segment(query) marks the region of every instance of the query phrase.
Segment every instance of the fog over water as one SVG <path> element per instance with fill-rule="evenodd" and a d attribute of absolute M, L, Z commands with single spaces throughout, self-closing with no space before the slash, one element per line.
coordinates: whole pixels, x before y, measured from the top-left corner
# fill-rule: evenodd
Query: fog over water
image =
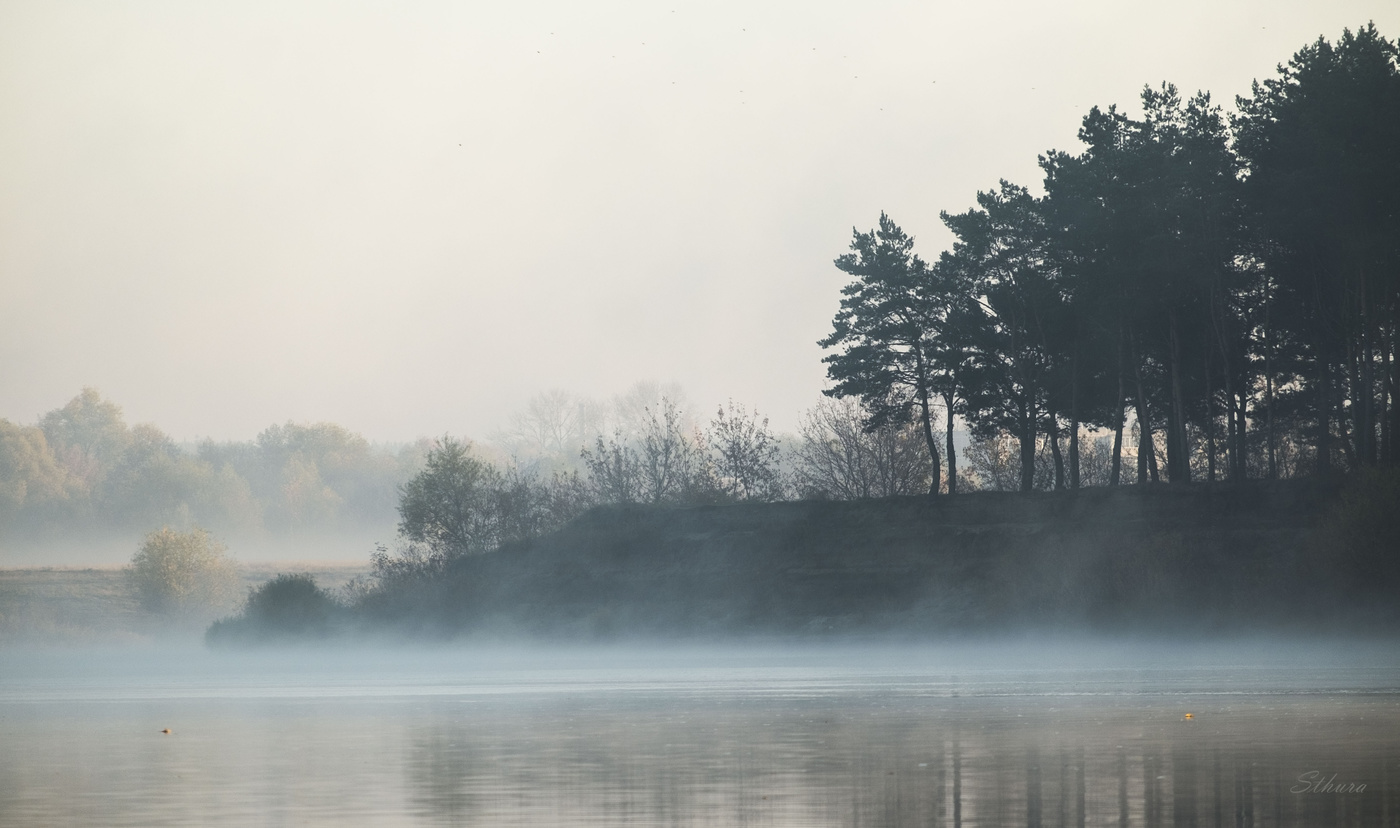
<path fill-rule="evenodd" d="M 1400 804 L 1395 772 L 1400 749 L 1400 681 L 1394 644 L 1249 640 L 1194 646 L 1187 642 L 1045 640 L 933 646 L 729 646 L 295 651 L 237 655 L 146 651 L 0 653 L 0 825 L 153 825 L 274 823 L 435 825 L 710 824 L 807 825 L 910 824 L 955 825 L 1216 824 L 1238 819 L 1273 825 L 1372 825 Z M 1365 789 L 1344 793 L 1309 789 L 1317 776 Z"/>
<path fill-rule="evenodd" d="M 1271 291 L 1296 273 L 1254 256 L 1281 239 L 1240 220 L 1220 265 L 1264 278 L 1259 291 L 1189 293 L 1154 275 L 1171 264 L 1131 226 L 1132 251 L 1085 270 L 1135 276 L 1201 312 L 1180 337 L 1175 304 L 1147 308 L 1045 355 L 1070 390 L 1006 373 L 1017 390 L 975 419 L 970 394 L 930 401 L 925 379 L 813 408 L 831 381 L 817 340 L 842 333 L 841 288 L 865 264 L 832 261 L 888 211 L 930 261 L 954 240 L 939 211 L 959 214 L 1002 179 L 1040 191 L 1039 152 L 1082 151 L 1076 132 L 1091 106 L 1137 114 L 1143 85 L 1210 91 L 1225 109 L 1304 45 L 1367 25 L 1400 32 L 1395 0 L 1112 2 L 660 3 L 125 2 L 7 0 L 0 16 L 0 827 L 196 825 L 1277 826 L 1400 826 L 1400 616 L 1396 616 L 1394 332 L 1371 318 L 1394 306 L 1338 280 L 1366 336 L 1337 342 L 1338 374 L 1301 331 L 1269 327 L 1316 304 Z M 913 387 L 922 398 L 923 427 L 866 416 Z M 969 308 L 992 304 L 983 279 L 946 294 Z M 1089 410 L 1090 385 L 1117 386 L 1116 413 Z M 938 340 L 951 378 L 970 338 Z M 1361 236 L 1390 256 L 1389 215 Z M 1339 151 L 1322 146 L 1368 179 L 1373 156 Z M 1171 323 L 1154 343 L 1136 330 L 1152 312 Z M 1216 296 L 1237 299 L 1239 317 L 1217 316 Z M 1356 96 L 1346 113 L 1381 112 Z"/>
<path fill-rule="evenodd" d="M 124 405 L 132 422 L 156 422 L 177 438 L 249 439 L 272 422 L 332 420 L 377 441 L 491 432 L 532 395 L 553 387 L 605 398 L 644 378 L 678 382 L 706 409 L 732 396 L 770 415 L 778 431 L 791 431 L 824 382 L 816 340 L 827 333 L 843 276 L 831 266 L 855 225 L 868 229 L 885 209 L 932 254 L 949 241 L 937 212 L 962 210 L 1000 177 L 1037 185 L 1036 153 L 1073 148 L 1080 119 L 1092 105 L 1135 107 L 1142 85 L 1173 81 L 1186 93 L 1208 88 L 1226 106 L 1301 45 L 1374 20 L 1382 32 L 1400 31 L 1400 9 L 1390 1 L 1181 3 L 1165 7 L 1110 3 L 665 3 L 515 4 L 256 2 L 225 6 L 150 1 L 120 4 L 7 2 L 0 7 L 0 288 L 0 417 L 26 423 L 90 385 Z"/>

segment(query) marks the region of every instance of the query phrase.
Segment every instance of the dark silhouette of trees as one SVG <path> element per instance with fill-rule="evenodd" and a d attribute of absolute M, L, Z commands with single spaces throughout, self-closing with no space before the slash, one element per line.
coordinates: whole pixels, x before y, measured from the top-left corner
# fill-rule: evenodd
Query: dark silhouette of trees
<path fill-rule="evenodd" d="M 1144 119 L 1133 120 L 1115 110 L 1090 110 L 1079 133 L 1087 149 L 1078 156 L 1053 152 L 1042 157 L 1053 254 L 1060 264 L 1061 294 L 1067 301 L 1071 321 L 1064 344 L 1071 399 L 1089 401 L 1099 425 L 1115 430 L 1114 481 L 1121 461 L 1124 399 L 1130 399 L 1140 434 L 1138 480 L 1155 479 L 1153 437 L 1159 423 L 1166 435 L 1168 479 L 1190 481 L 1191 425 L 1206 438 L 1207 477 L 1215 479 L 1217 411 L 1226 410 L 1231 424 L 1243 425 L 1243 410 L 1235 417 L 1241 351 L 1235 298 L 1244 284 L 1238 258 L 1241 231 L 1236 161 L 1229 151 L 1223 116 L 1205 92 L 1183 102 L 1173 85 L 1143 91 Z M 1234 426 L 1227 447 L 1232 458 L 1241 456 Z M 1078 393 L 1097 387 L 1098 399 Z"/>
<path fill-rule="evenodd" d="M 1185 99 L 1171 83 L 1143 89 L 1141 118 L 1096 106 L 1082 119 L 1080 153 L 1050 151 L 1041 157 L 1045 196 L 1003 181 L 966 213 L 941 215 L 956 241 L 930 268 L 914 253 L 912 240 L 883 214 L 878 232 L 856 233 L 852 248 L 836 265 L 857 280 L 846 287 L 833 334 L 820 344 L 844 349 L 825 358 L 834 396 L 857 396 L 869 411 L 868 425 L 920 421 L 937 469 L 930 396 L 942 396 L 950 435 L 958 412 L 979 441 L 1016 440 L 1021 490 L 1036 488 L 1035 459 L 1042 446 L 1049 450 L 1055 489 L 1080 486 L 1082 429 L 1111 431 L 1107 483 L 1122 483 L 1127 435 L 1136 434 L 1136 481 L 1188 482 L 1296 473 L 1309 452 L 1318 472 L 1400 464 L 1400 409 L 1396 405 L 1400 277 L 1400 50 L 1369 25 L 1332 43 L 1320 38 L 1237 102 L 1238 114 L 1228 118 L 1204 91 Z"/>
<path fill-rule="evenodd" d="M 856 279 L 844 288 L 841 307 L 833 321 L 833 333 L 819 342 L 822 347 L 841 349 L 823 358 L 834 386 L 824 393 L 836 397 L 856 397 L 867 411 L 865 427 L 872 430 L 913 421 L 921 427 L 933 470 L 929 493 L 937 495 L 942 465 L 932 422 L 940 378 L 947 373 L 937 341 L 946 328 L 948 302 L 930 266 L 913 252 L 913 239 L 882 212 L 878 229 L 863 233 L 855 230 L 850 252 L 836 259 L 836 267 Z"/>
<path fill-rule="evenodd" d="M 1400 325 L 1400 155 L 1400 80 L 1396 46 L 1368 25 L 1332 44 L 1322 38 L 1296 53 L 1274 78 L 1253 84 L 1252 96 L 1238 98 L 1237 149 L 1247 171 L 1245 189 L 1252 235 L 1251 251 L 1268 275 L 1267 345 L 1271 386 L 1296 387 L 1296 406 L 1313 424 L 1316 469 L 1325 472 L 1341 457 L 1349 467 L 1400 462 L 1395 443 L 1400 415 L 1395 405 L 1397 329 Z"/>
<path fill-rule="evenodd" d="M 1047 235 L 1040 203 L 1025 190 L 1002 180 L 998 191 L 978 193 L 979 208 L 960 215 L 941 214 L 957 239 L 951 254 L 941 261 L 947 270 L 961 272 L 978 302 L 962 317 L 961 340 L 970 344 L 971 361 L 963 379 L 966 414 L 975 436 L 989 437 L 1002 432 L 1013 434 L 1019 445 L 1022 491 L 1032 489 L 1036 440 L 1043 428 L 1057 442 L 1056 417 L 1047 394 L 1053 358 L 1050 339 L 1060 303 L 1055 285 L 1054 266 L 1047 253 Z"/>

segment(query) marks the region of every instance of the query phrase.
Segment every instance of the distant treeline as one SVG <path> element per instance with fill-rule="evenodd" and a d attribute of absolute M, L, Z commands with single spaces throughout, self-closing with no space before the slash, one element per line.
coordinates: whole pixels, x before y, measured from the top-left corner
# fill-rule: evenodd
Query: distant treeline
<path fill-rule="evenodd" d="M 857 407 L 828 400 L 807 413 L 800 438 L 779 439 L 761 416 L 731 402 L 707 424 L 698 423 L 673 400 L 684 398 L 679 389 L 644 383 L 606 406 L 556 392 L 539 395 L 508 429 L 484 444 L 458 443 L 451 438 L 421 439 L 405 446 L 382 446 L 333 423 L 272 425 L 252 440 L 179 444 L 153 424 L 127 425 L 121 407 L 90 388 L 29 426 L 0 419 L 0 536 L 12 539 L 57 534 L 145 532 L 163 526 L 201 526 L 229 538 L 379 528 L 396 523 L 401 495 L 433 451 L 456 452 L 481 475 L 497 504 L 536 533 L 599 503 L 777 500 L 801 496 L 855 498 L 917 492 L 928 486 L 929 465 L 909 428 L 863 431 Z"/>
<path fill-rule="evenodd" d="M 6 536 L 52 532 L 117 532 L 199 524 L 223 534 L 244 537 L 265 532 L 291 532 L 390 524 L 395 520 L 399 486 L 421 468 L 428 441 L 401 448 L 377 447 L 343 427 L 329 423 L 273 425 L 249 442 L 205 442 L 183 448 L 153 424 L 126 425 L 120 406 L 86 388 L 67 405 L 44 414 L 35 425 L 20 425 L 0 418 L 0 526 Z"/>
<path fill-rule="evenodd" d="M 502 524 L 471 543 L 472 549 L 490 548 L 498 539 L 531 536 L 561 524 L 591 506 L 614 503 L 708 503 L 805 499 L 850 500 L 922 493 L 930 488 L 932 469 L 919 432 L 911 423 L 865 428 L 865 413 L 854 400 L 823 400 L 802 415 L 796 434 L 776 435 L 762 415 L 733 402 L 717 407 L 708 421 L 696 419 L 680 388 L 641 382 L 627 393 L 603 403 L 555 391 L 538 395 L 501 431 L 480 442 L 422 438 L 406 445 L 376 445 L 340 425 L 288 423 L 270 426 L 252 440 L 180 444 L 153 424 L 127 425 L 121 407 L 91 388 L 29 425 L 0 419 L 0 538 L 12 541 L 95 534 L 137 536 L 162 527 L 204 527 L 233 542 L 264 536 L 379 531 L 400 521 L 401 496 L 412 490 L 431 455 L 446 451 L 473 469 L 472 493 Z M 999 438 L 967 445 L 962 480 L 965 488 L 1013 489 L 1019 460 Z M 1107 445 L 1086 443 L 1085 481 L 1105 483 Z M 1043 451 L 1036 459 L 1038 486 L 1050 486 L 1050 457 Z"/>
<path fill-rule="evenodd" d="M 943 476 L 935 427 L 960 415 L 983 440 L 1014 442 L 1021 490 L 1037 488 L 1035 457 L 1048 446 L 1055 489 L 1084 485 L 1080 437 L 1086 428 L 1111 435 L 1107 483 L 1265 478 L 1400 463 L 1400 124 L 1400 70 L 1396 46 L 1369 25 L 1332 43 L 1320 38 L 1237 101 L 1237 111 L 1228 115 L 1203 91 L 1185 100 L 1171 84 L 1143 90 L 1141 118 L 1095 107 L 1082 119 L 1079 153 L 1051 151 L 1040 157 L 1045 196 L 1005 181 L 977 197 L 977 209 L 941 216 L 957 241 L 930 264 L 914 253 L 912 239 L 884 214 L 873 232 L 859 232 L 836 266 L 853 277 L 825 345 L 833 395 L 861 399 L 870 425 L 917 422 L 936 473 L 953 492 L 959 481 L 950 440 L 945 449 L 950 472 Z"/>

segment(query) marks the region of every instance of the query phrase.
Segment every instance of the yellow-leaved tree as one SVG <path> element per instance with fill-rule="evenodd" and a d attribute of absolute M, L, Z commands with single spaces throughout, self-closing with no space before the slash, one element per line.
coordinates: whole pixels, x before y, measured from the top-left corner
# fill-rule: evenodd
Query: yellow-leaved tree
<path fill-rule="evenodd" d="M 129 572 L 143 607 L 150 611 L 164 614 L 191 617 L 211 616 L 228 610 L 238 599 L 240 579 L 234 562 L 228 557 L 226 547 L 198 526 L 187 532 L 165 527 L 148 535 L 140 549 L 133 557 Z"/>

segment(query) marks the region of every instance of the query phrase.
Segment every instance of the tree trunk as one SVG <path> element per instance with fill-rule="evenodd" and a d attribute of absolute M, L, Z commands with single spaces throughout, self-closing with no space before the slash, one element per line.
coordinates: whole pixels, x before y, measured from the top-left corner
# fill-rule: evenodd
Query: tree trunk
<path fill-rule="evenodd" d="M 1246 459 L 1248 454 L 1245 450 L 1247 429 L 1247 418 L 1249 395 L 1248 389 L 1240 388 L 1235 395 L 1235 404 L 1231 406 L 1237 418 L 1236 424 L 1234 429 L 1238 446 L 1237 454 L 1240 465 L 1238 479 L 1244 479 L 1247 475 Z"/>
<path fill-rule="evenodd" d="M 1320 349 L 1318 356 L 1318 369 L 1319 373 L 1317 399 L 1316 471 L 1320 475 L 1327 475 L 1331 472 L 1330 417 L 1331 398 L 1330 389 L 1330 372 L 1328 362 L 1324 351 Z"/>
<path fill-rule="evenodd" d="M 927 388 L 920 386 L 919 390 L 921 409 L 921 423 L 932 464 L 932 476 L 929 495 L 934 496 L 939 494 L 941 471 L 941 463 L 936 440 L 931 425 L 932 419 Z"/>
<path fill-rule="evenodd" d="M 1375 356 L 1369 329 L 1362 344 L 1361 386 L 1363 391 L 1361 416 L 1363 424 L 1363 445 L 1361 450 L 1363 462 L 1366 466 L 1374 466 L 1376 462 L 1377 437 L 1375 423 L 1376 393 L 1373 363 Z"/>
<path fill-rule="evenodd" d="M 1139 485 L 1147 483 L 1150 468 L 1153 483 L 1157 481 L 1155 451 L 1152 436 L 1152 430 L 1148 413 L 1145 391 L 1141 369 L 1141 359 L 1134 348 L 1134 365 L 1136 385 L 1136 413 L 1139 431 L 1139 442 L 1137 462 L 1137 481 Z"/>
<path fill-rule="evenodd" d="M 1348 424 L 1350 419 L 1342 409 L 1340 398 L 1337 405 L 1339 410 L 1337 420 L 1339 431 L 1339 439 L 1348 470 L 1356 470 L 1358 463 L 1358 459 L 1351 430 Z"/>
<path fill-rule="evenodd" d="M 1394 403 L 1394 387 L 1392 381 L 1392 365 L 1391 342 L 1381 335 L 1379 339 L 1381 366 L 1381 389 L 1378 416 L 1380 424 L 1380 438 L 1379 457 L 1382 464 L 1389 465 L 1393 463 L 1393 435 L 1390 411 Z"/>
<path fill-rule="evenodd" d="M 1236 423 L 1233 412 L 1233 394 L 1228 392 L 1225 395 L 1226 433 L 1225 437 L 1227 445 L 1227 463 L 1230 470 L 1230 477 L 1232 481 L 1240 479 L 1238 471 L 1239 466 L 1238 449 L 1239 442 L 1236 437 Z"/>
<path fill-rule="evenodd" d="M 1226 410 L 1225 459 L 1230 481 L 1241 479 L 1241 446 L 1235 439 L 1234 421 L 1230 416 L 1229 402 L 1233 397 L 1233 380 L 1231 368 L 1229 333 L 1227 329 L 1226 311 L 1219 299 L 1220 293 L 1213 286 L 1211 295 L 1212 313 L 1212 324 L 1216 333 L 1215 342 L 1219 349 L 1224 395 L 1227 402 Z M 1209 474 L 1211 481 L 1216 480 L 1217 438 L 1215 430 L 1213 384 L 1211 352 L 1209 336 L 1206 346 L 1207 422 L 1210 457 Z"/>
<path fill-rule="evenodd" d="M 1151 482 L 1155 484 L 1161 482 L 1157 457 L 1155 450 L 1155 440 L 1149 439 L 1146 445 L 1147 451 L 1147 462 Z"/>
<path fill-rule="evenodd" d="M 1186 425 L 1181 374 L 1180 340 L 1177 314 L 1174 308 L 1169 314 L 1169 355 L 1172 404 L 1168 435 L 1168 478 L 1173 483 L 1190 482 L 1189 450 L 1186 438 Z"/>
<path fill-rule="evenodd" d="M 1036 436 L 1035 413 L 1033 406 L 1029 411 L 1023 404 L 1022 433 L 1020 439 L 1021 473 L 1021 491 L 1026 492 L 1032 491 L 1034 487 L 1035 457 L 1035 440 Z"/>
<path fill-rule="evenodd" d="M 1266 422 L 1266 437 L 1267 447 L 1268 477 L 1272 480 L 1278 478 L 1276 432 L 1274 418 L 1275 403 L 1274 398 L 1274 375 L 1272 367 L 1273 351 L 1273 342 L 1271 320 L 1271 294 L 1270 283 L 1266 280 L 1265 290 L 1265 387 L 1267 411 Z"/>
<path fill-rule="evenodd" d="M 1166 462 L 1166 474 L 1168 482 L 1181 482 L 1180 468 L 1183 462 L 1180 455 L 1179 443 L 1176 438 L 1177 432 L 1177 425 L 1175 419 L 1175 405 L 1168 405 L 1165 412 Z"/>
<path fill-rule="evenodd" d="M 1076 490 L 1080 488 L 1080 462 L 1078 394 L 1078 360 L 1076 356 L 1072 365 L 1071 376 L 1071 397 L 1069 443 L 1069 488 Z"/>
<path fill-rule="evenodd" d="M 1123 334 L 1120 326 L 1117 347 L 1117 395 L 1115 403 L 1116 419 L 1114 433 L 1114 439 L 1109 486 L 1116 486 L 1120 484 L 1123 435 L 1125 420 L 1125 381 L 1123 365 Z"/>
<path fill-rule="evenodd" d="M 1366 426 L 1365 431 L 1366 440 L 1365 455 L 1367 466 L 1374 466 L 1378 459 L 1378 438 L 1376 425 L 1377 393 L 1374 366 L 1376 356 L 1373 336 L 1368 322 L 1368 329 L 1363 348 L 1362 382 L 1365 393 L 1363 400 L 1363 413 Z"/>
<path fill-rule="evenodd" d="M 945 444 L 948 474 L 948 494 L 953 495 L 957 493 L 957 477 L 956 454 L 954 442 L 954 397 L 949 393 L 944 395 L 946 414 Z"/>
<path fill-rule="evenodd" d="M 1386 450 L 1384 456 L 1390 466 L 1400 466 L 1400 400 L 1397 400 L 1397 389 L 1400 389 L 1400 376 L 1396 376 L 1400 369 L 1400 298 L 1392 298 L 1392 316 L 1388 340 L 1386 344 L 1388 362 L 1384 377 L 1386 401 L 1382 415 L 1388 423 Z"/>
<path fill-rule="evenodd" d="M 1060 430 L 1058 424 L 1058 414 L 1052 413 L 1049 420 L 1048 438 L 1050 442 L 1055 475 L 1054 490 L 1059 491 L 1065 489 L 1065 468 L 1060 446 Z"/>
<path fill-rule="evenodd" d="M 1216 480 L 1216 444 L 1214 426 L 1214 401 L 1213 392 L 1211 354 L 1212 348 L 1208 337 L 1204 349 L 1204 371 L 1206 414 L 1205 421 L 1207 444 L 1207 480 L 1213 484 Z"/>
<path fill-rule="evenodd" d="M 1372 334 L 1372 317 L 1369 309 L 1367 274 L 1363 271 L 1361 275 L 1361 317 L 1359 329 L 1362 337 L 1359 356 L 1361 361 L 1359 383 L 1362 390 L 1358 415 L 1360 420 L 1358 437 L 1360 441 L 1358 448 L 1363 466 L 1374 466 L 1376 461 L 1375 386 L 1373 369 L 1374 353 Z"/>
<path fill-rule="evenodd" d="M 1351 436 L 1345 443 L 1350 468 L 1355 469 L 1358 464 L 1365 465 L 1365 422 L 1362 409 L 1362 397 L 1360 362 L 1360 349 L 1357 342 L 1348 341 L 1346 349 L 1347 357 L 1347 378 L 1348 394 L 1352 403 L 1348 410 L 1345 406 L 1343 414 L 1349 414 Z"/>

